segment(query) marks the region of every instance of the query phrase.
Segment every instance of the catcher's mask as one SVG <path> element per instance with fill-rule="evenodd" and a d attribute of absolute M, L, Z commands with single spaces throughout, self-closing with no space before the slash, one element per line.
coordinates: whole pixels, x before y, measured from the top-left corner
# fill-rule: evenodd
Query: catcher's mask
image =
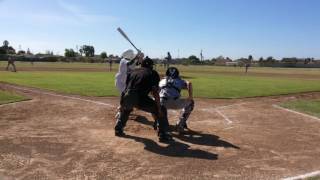
<path fill-rule="evenodd" d="M 169 67 L 166 72 L 166 76 L 169 77 L 173 78 L 174 79 L 179 77 L 179 72 L 177 68 L 175 67 Z"/>

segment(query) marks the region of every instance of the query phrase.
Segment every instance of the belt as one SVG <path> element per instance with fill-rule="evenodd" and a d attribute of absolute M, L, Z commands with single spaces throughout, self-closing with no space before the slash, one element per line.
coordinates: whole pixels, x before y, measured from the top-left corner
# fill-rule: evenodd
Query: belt
<path fill-rule="evenodd" d="M 168 100 L 176 100 L 180 97 L 161 97 L 161 99 Z"/>

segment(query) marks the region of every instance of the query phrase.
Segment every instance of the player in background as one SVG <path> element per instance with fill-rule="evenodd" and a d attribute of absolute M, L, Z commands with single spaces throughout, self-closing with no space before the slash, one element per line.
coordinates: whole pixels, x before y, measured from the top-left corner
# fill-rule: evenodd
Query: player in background
<path fill-rule="evenodd" d="M 11 71 L 16 72 L 15 60 L 10 56 L 8 58 L 8 63 L 6 69 L 7 72 L 9 70 L 9 66 L 11 65 L 13 69 L 13 70 Z"/>

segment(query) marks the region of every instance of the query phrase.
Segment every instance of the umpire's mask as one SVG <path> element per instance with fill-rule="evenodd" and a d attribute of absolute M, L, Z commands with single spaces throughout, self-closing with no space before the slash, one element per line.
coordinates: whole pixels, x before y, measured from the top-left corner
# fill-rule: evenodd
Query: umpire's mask
<path fill-rule="evenodd" d="M 141 66 L 141 67 L 150 68 L 148 69 L 153 69 L 153 67 L 154 63 L 152 59 L 151 60 L 148 56 L 142 61 Z"/>

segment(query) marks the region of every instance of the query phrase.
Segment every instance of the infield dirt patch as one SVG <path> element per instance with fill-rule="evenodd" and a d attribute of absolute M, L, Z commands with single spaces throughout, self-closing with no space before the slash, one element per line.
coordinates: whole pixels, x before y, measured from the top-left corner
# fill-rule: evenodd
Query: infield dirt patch
<path fill-rule="evenodd" d="M 118 103 L 118 98 L 103 98 L 71 96 L 30 88 L 1 84 L 0 88 L 20 93 L 33 99 L 28 101 L 0 106 L 0 177 L 27 179 L 84 179 L 88 178 L 101 179 L 117 179 L 121 178 L 130 179 L 174 179 L 211 179 L 215 178 L 226 179 L 276 179 L 304 174 L 320 169 L 320 121 L 295 114 L 275 108 L 271 105 L 293 99 L 311 99 L 320 98 L 320 93 L 312 93 L 288 96 L 231 100 L 218 100 L 196 99 L 196 107 L 189 120 L 190 131 L 184 136 L 180 136 L 173 132 L 175 141 L 169 144 L 159 143 L 155 132 L 152 127 L 152 119 L 150 115 L 139 111 L 133 111 L 125 131 L 128 135 L 124 138 L 115 137 L 113 129 L 114 125 L 114 117 Z M 174 124 L 179 115 L 178 111 L 170 111 L 170 124 Z"/>

